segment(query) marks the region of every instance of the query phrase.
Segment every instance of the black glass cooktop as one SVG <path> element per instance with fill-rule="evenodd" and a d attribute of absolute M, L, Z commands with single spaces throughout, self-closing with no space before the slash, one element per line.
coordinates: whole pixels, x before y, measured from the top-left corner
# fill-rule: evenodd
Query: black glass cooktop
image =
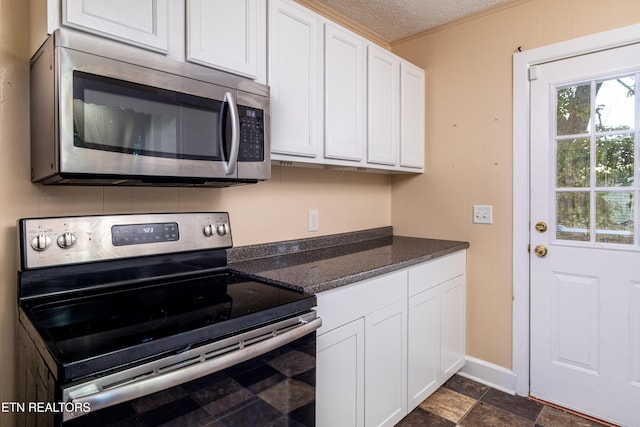
<path fill-rule="evenodd" d="M 126 289 L 42 303 L 31 303 L 23 308 L 45 341 L 55 359 L 71 370 L 66 374 L 71 377 L 97 371 L 110 363 L 121 364 L 163 352 L 176 352 L 189 347 L 308 310 L 315 305 L 316 296 L 246 279 L 238 275 L 224 272 Z"/>

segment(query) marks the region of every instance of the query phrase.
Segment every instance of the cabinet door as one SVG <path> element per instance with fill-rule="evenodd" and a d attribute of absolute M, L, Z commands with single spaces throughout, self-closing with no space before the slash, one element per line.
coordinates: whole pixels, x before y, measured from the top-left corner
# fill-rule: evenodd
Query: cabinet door
<path fill-rule="evenodd" d="M 325 157 L 345 160 L 360 161 L 364 159 L 365 136 L 365 45 L 363 39 L 351 33 L 330 24 L 325 24 L 325 51 L 324 64 L 325 90 L 324 113 L 325 129 Z"/>
<path fill-rule="evenodd" d="M 62 24 L 122 41 L 131 44 L 166 53 L 169 45 L 169 0 L 108 0 L 62 0 Z"/>
<path fill-rule="evenodd" d="M 316 346 L 317 350 L 316 363 L 316 422 L 319 427 L 350 426 L 364 426 L 364 319 L 361 318 L 317 337 Z"/>
<path fill-rule="evenodd" d="M 187 60 L 221 69 L 254 79 L 258 78 L 258 54 L 266 55 L 266 45 L 259 49 L 259 42 L 266 40 L 266 33 L 259 34 L 260 31 L 266 32 L 266 10 L 264 2 L 256 0 L 236 0 L 231 2 L 227 0 L 187 0 Z"/>
<path fill-rule="evenodd" d="M 466 340 L 466 275 L 461 275 L 441 285 L 441 351 L 442 355 L 441 360 L 441 367 L 443 375 L 442 381 L 445 381 L 456 373 L 465 364 Z"/>
<path fill-rule="evenodd" d="M 406 299 L 365 316 L 365 425 L 370 426 L 392 426 L 399 422 L 407 413 L 407 317 L 407 304 Z"/>
<path fill-rule="evenodd" d="M 399 141 L 400 137 L 399 128 L 400 108 L 399 104 L 400 96 L 399 88 L 400 84 L 400 79 L 399 75 L 400 65 L 399 59 L 383 49 L 373 46 L 368 46 L 368 94 L 367 103 L 368 125 L 367 138 L 368 162 L 377 164 L 398 165 Z"/>
<path fill-rule="evenodd" d="M 421 69 L 407 62 L 401 62 L 401 110 L 400 114 L 401 118 L 400 128 L 401 130 L 400 143 L 400 166 L 420 169 L 424 168 L 424 134 L 425 112 L 424 101 L 425 97 L 424 90 L 424 71 Z"/>
<path fill-rule="evenodd" d="M 441 385 L 440 374 L 440 355 L 441 349 L 440 318 L 441 314 L 440 309 L 441 300 L 439 287 L 435 287 L 409 298 L 408 311 L 408 411 L 410 412 L 414 409 Z"/>
<path fill-rule="evenodd" d="M 271 0 L 269 4 L 269 83 L 271 87 L 271 147 L 272 153 L 297 156 L 318 157 L 318 141 L 322 140 L 320 123 L 322 86 L 321 81 L 321 43 L 322 39 L 319 35 L 319 16 L 290 1 L 280 0 Z"/>

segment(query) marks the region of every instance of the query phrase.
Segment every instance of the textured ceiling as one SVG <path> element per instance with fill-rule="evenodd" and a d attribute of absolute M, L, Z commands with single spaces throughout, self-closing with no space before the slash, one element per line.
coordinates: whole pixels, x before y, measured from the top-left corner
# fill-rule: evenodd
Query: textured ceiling
<path fill-rule="evenodd" d="M 360 24 L 391 42 L 423 31 L 468 15 L 482 11 L 510 0 L 316 0 L 319 2 Z"/>

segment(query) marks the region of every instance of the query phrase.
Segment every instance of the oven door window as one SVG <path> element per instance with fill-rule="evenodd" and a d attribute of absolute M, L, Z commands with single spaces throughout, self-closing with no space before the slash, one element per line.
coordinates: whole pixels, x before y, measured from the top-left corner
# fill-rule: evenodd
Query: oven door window
<path fill-rule="evenodd" d="M 73 103 L 74 145 L 79 147 L 145 156 L 213 161 L 225 161 L 227 148 L 223 141 L 229 141 L 226 114 L 221 114 L 223 102 L 216 100 L 95 75 L 74 70 L 73 78 L 74 96 Z"/>

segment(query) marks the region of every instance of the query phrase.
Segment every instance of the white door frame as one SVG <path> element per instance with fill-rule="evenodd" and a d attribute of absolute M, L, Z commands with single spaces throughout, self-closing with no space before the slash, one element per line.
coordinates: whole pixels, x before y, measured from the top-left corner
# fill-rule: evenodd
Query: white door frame
<path fill-rule="evenodd" d="M 529 72 L 530 67 L 552 61 L 640 42 L 640 24 L 637 24 L 518 53 L 513 56 L 513 338 L 513 350 L 512 369 L 516 377 L 516 393 L 525 397 L 529 394 L 530 320 L 529 300 L 530 283 L 528 250 L 530 227 L 529 223 L 530 155 L 529 149 L 530 145 L 529 137 L 530 97 Z"/>

